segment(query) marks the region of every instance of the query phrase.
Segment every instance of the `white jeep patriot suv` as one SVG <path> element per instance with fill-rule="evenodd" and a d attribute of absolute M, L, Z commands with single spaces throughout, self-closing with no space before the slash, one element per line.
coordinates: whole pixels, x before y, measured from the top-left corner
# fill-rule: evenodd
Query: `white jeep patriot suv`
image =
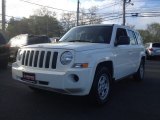
<path fill-rule="evenodd" d="M 108 100 L 110 93 L 111 89 L 111 85 L 113 82 L 133 74 L 134 79 L 139 81 L 143 79 L 144 75 L 145 55 L 145 51 L 144 47 L 142 43 L 140 34 L 136 31 L 127 27 L 113 24 L 111 25 L 93 25 L 74 27 L 63 36 L 58 43 L 52 44 L 31 45 L 22 48 L 18 51 L 17 58 L 16 62 L 12 64 L 12 75 L 14 79 L 24 83 L 32 89 L 35 90 L 40 89 L 44 89 L 70 95 L 77 95 L 81 96 L 88 95 L 92 98 L 92 100 L 99 104 L 103 104 Z"/>

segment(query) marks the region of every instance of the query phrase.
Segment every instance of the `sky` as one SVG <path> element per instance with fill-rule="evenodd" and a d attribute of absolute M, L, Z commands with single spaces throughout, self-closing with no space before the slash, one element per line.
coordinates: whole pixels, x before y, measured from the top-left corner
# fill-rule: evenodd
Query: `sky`
<path fill-rule="evenodd" d="M 53 8 L 47 8 L 51 11 L 55 11 L 57 15 L 57 18 L 60 19 L 60 14 L 61 16 L 62 12 L 66 12 L 71 11 L 76 12 L 77 8 L 77 0 L 6 0 L 6 15 L 11 16 L 13 16 L 17 18 L 28 17 L 31 15 L 33 15 L 35 10 L 42 8 L 42 7 L 34 4 L 26 3 L 29 2 L 51 7 Z M 138 13 L 139 16 L 142 16 L 140 17 L 127 17 L 126 20 L 126 24 L 135 26 L 136 29 L 145 29 L 149 23 L 150 24 L 156 22 L 160 23 L 160 17 L 157 17 L 158 16 L 160 16 L 160 0 L 131 0 L 131 2 L 127 4 L 126 5 L 126 16 L 130 16 L 134 13 Z M 101 16 L 102 18 L 106 18 L 103 23 L 106 24 L 122 24 L 122 18 L 117 18 L 119 17 L 117 16 L 122 14 L 122 0 L 80 0 L 80 8 L 88 9 L 89 8 L 93 6 L 97 6 L 99 10 L 97 11 L 97 15 Z M 60 10 L 56 10 L 58 9 L 62 9 L 65 11 Z M 7 17 L 8 20 L 11 17 Z M 156 17 L 151 17 L 152 16 L 156 16 Z M 159 13 L 155 13 L 155 12 L 159 12 Z M 150 17 L 146 17 L 146 16 L 150 16 Z"/>

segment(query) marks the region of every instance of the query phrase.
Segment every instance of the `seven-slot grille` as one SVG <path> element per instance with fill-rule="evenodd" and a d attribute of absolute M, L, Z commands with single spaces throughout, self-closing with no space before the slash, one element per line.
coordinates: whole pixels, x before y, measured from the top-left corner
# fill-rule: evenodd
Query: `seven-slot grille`
<path fill-rule="evenodd" d="M 47 68 L 56 69 L 57 58 L 58 56 L 58 52 L 47 51 L 41 50 L 24 50 L 22 56 L 21 64 L 25 66 L 34 67 L 43 68 Z"/>

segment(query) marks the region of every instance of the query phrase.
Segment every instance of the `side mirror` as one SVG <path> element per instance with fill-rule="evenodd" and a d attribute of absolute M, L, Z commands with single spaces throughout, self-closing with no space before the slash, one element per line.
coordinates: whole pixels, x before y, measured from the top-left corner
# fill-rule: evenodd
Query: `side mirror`
<path fill-rule="evenodd" d="M 55 42 L 59 42 L 59 40 L 61 39 L 57 38 L 56 37 Z"/>
<path fill-rule="evenodd" d="M 122 45 L 129 45 L 130 43 L 130 38 L 127 36 L 120 36 L 119 39 L 116 40 L 115 45 L 115 46 Z"/>

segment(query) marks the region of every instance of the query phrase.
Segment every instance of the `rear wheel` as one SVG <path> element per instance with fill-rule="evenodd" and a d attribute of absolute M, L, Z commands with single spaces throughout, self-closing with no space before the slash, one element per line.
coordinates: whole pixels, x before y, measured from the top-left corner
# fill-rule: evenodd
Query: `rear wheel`
<path fill-rule="evenodd" d="M 91 100 L 95 102 L 93 103 L 100 104 L 98 105 L 106 103 L 108 101 L 111 89 L 111 78 L 110 73 L 109 73 L 107 68 L 105 67 L 104 67 L 100 68 L 100 69 L 96 71 L 92 87 L 90 93 Z"/>
<path fill-rule="evenodd" d="M 147 55 L 147 60 L 152 60 L 152 56 Z"/>
<path fill-rule="evenodd" d="M 143 60 L 142 60 L 139 67 L 138 71 L 133 75 L 135 76 L 133 76 L 136 81 L 141 81 L 145 78 L 144 77 L 145 65 L 144 67 L 145 64 Z"/>

